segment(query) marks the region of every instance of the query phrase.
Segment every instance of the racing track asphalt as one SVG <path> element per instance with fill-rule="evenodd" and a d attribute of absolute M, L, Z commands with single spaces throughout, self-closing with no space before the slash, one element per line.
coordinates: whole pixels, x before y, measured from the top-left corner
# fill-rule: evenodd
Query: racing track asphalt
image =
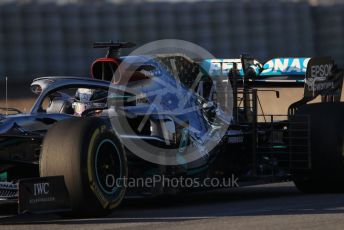
<path fill-rule="evenodd" d="M 229 191 L 217 191 L 177 195 L 145 199 L 135 199 L 125 200 L 121 206 L 109 216 L 105 218 L 83 219 L 64 219 L 54 215 L 35 215 L 11 216 L 3 212 L 0 218 L 0 229 L 71 229 L 75 230 L 84 229 L 150 229 L 166 229 L 170 230 L 187 229 L 197 229 L 201 230 L 216 229 L 289 229 L 335 229 L 342 230 L 344 226 L 344 194 L 318 194 L 308 195 L 298 192 L 291 182 L 233 189 Z"/>

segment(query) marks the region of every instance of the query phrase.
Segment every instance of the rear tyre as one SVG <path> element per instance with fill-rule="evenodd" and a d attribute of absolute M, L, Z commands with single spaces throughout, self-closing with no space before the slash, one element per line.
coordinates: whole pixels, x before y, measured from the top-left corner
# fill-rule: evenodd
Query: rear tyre
<path fill-rule="evenodd" d="M 294 175 L 295 176 L 294 183 L 299 190 L 310 193 L 325 192 L 344 192 L 344 103 L 338 103 L 323 103 L 306 105 L 297 111 L 296 116 L 301 115 L 308 115 L 310 119 L 310 132 L 311 162 L 312 166 L 311 170 L 304 172 L 295 172 Z"/>
<path fill-rule="evenodd" d="M 107 214 L 121 203 L 125 193 L 124 179 L 127 177 L 127 163 L 125 154 L 121 143 L 114 133 L 109 131 L 101 119 L 92 117 L 94 118 L 73 119 L 59 122 L 50 129 L 46 135 L 44 140 L 40 158 L 40 177 L 63 175 L 70 198 L 72 210 L 71 215 L 86 216 L 102 216 Z"/>

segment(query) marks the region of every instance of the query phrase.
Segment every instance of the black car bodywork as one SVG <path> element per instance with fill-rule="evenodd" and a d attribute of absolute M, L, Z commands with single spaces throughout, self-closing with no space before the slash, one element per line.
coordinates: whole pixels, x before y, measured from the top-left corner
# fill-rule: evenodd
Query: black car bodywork
<path fill-rule="evenodd" d="M 254 81 L 248 67 L 242 82 L 236 77 L 235 63 L 233 67 L 228 76 L 223 76 L 216 81 L 231 82 L 233 86 L 233 116 L 221 120 L 220 126 L 227 126 L 226 131 L 216 147 L 194 162 L 178 165 L 161 165 L 149 162 L 139 157 L 129 149 L 125 147 L 128 163 L 128 176 L 133 178 L 140 177 L 148 177 L 161 174 L 167 177 L 211 178 L 228 178 L 234 175 L 239 178 L 239 185 L 292 180 L 294 175 L 312 169 L 309 116 L 301 114 L 299 119 L 292 118 L 296 111 L 317 95 L 307 95 L 301 100 L 290 107 L 290 115 L 258 115 L 258 90 L 254 88 Z M 157 89 L 159 81 L 151 80 L 155 77 L 174 83 L 176 79 L 168 68 L 159 65 L 165 60 L 145 57 L 130 57 L 125 61 L 140 64 L 134 68 L 142 67 L 153 75 L 148 78 L 141 78 L 131 84 L 141 84 L 136 82 L 149 81 L 138 92 L 136 87 L 130 87 L 119 84 L 110 84 L 110 79 L 104 79 L 104 75 L 100 74 L 104 80 L 72 77 L 47 77 L 35 79 L 31 86 L 33 91 L 39 95 L 29 114 L 21 113 L 0 117 L 0 170 L 3 180 L 0 184 L 0 197 L 6 200 L 11 199 L 17 200 L 16 183 L 23 178 L 34 178 L 40 176 L 39 169 L 41 148 L 46 133 L 54 124 L 64 120 L 76 119 L 72 112 L 66 112 L 60 108 L 56 110 L 49 110 L 55 99 L 73 102 L 74 98 L 74 90 L 80 88 L 89 88 L 102 90 L 120 95 L 115 100 L 121 101 L 121 110 L 129 123 L 138 126 L 148 110 L 148 106 L 154 104 L 154 99 L 147 97 L 143 99 L 146 106 L 142 106 L 142 100 L 137 100 L 138 96 Z M 174 123 L 174 130 L 170 132 L 171 140 L 167 145 L 165 136 L 152 134 L 149 127 L 130 134 L 115 131 L 121 141 L 129 140 L 143 140 L 148 143 L 168 149 L 180 145 L 182 132 L 177 121 L 180 117 L 167 117 L 165 107 L 158 107 L 163 109 L 150 115 L 148 126 L 157 120 L 170 121 Z M 190 103 L 199 109 L 195 111 L 180 114 L 185 123 L 192 124 L 205 131 L 216 131 L 217 124 L 212 123 L 212 117 L 221 109 L 206 100 L 209 96 L 213 81 L 205 76 L 206 87 L 205 97 L 194 92 L 189 99 Z M 191 85 L 188 81 L 196 76 L 194 67 L 198 64 L 187 60 L 189 72 L 185 73 L 186 78 L 180 80 L 182 88 L 178 88 L 163 95 L 177 103 L 176 95 L 188 95 Z M 170 190 L 156 187 L 150 188 L 136 188 L 128 191 L 126 195 L 157 195 Z M 95 115 L 94 110 L 85 111 L 83 117 L 95 116 L 101 118 L 111 129 L 111 107 L 102 108 L 100 114 Z M 341 88 L 342 72 L 340 72 L 336 85 L 333 89 L 316 93 L 328 98 L 332 96 Z M 198 134 L 191 129 L 187 131 L 189 144 L 200 143 Z M 163 118 L 154 116 L 159 113 L 164 114 Z M 105 59 L 100 61 L 106 63 L 112 60 Z M 170 58 L 186 58 L 178 55 Z M 324 79 L 329 83 L 332 79 Z M 248 61 L 243 58 L 242 62 Z M 73 91 L 68 93 L 64 91 Z"/>

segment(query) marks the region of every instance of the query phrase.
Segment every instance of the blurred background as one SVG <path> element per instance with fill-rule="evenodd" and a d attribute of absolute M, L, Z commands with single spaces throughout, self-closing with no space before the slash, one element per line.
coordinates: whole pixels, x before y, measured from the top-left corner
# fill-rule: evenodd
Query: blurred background
<path fill-rule="evenodd" d="M 88 76 L 91 62 L 95 57 L 104 55 L 104 50 L 100 51 L 92 49 L 92 42 L 114 40 L 131 41 L 141 45 L 154 40 L 168 38 L 181 39 L 193 42 L 205 48 L 217 57 L 237 57 L 242 53 L 249 53 L 263 61 L 269 58 L 279 56 L 299 56 L 332 55 L 339 64 L 344 64 L 344 1 L 318 0 L 309 1 L 255 0 L 236 1 L 238 0 L 184 1 L 178 0 L 162 1 L 142 0 L 138 1 L 102 0 L 2 0 L 0 6 L 0 81 L 7 75 L 12 83 L 17 82 L 30 81 L 35 77 L 47 75 L 71 75 Z"/>
<path fill-rule="evenodd" d="M 133 0 L 129 1 L 115 0 L 0 0 L 0 85 L 4 85 L 6 75 L 10 84 L 15 85 L 28 84 L 33 78 L 48 75 L 68 75 L 89 76 L 90 65 L 95 58 L 105 55 L 105 51 L 92 49 L 92 42 L 114 40 L 131 41 L 141 45 L 154 40 L 171 38 L 187 40 L 203 47 L 219 58 L 223 57 L 228 58 L 238 57 L 242 53 L 250 53 L 262 62 L 272 57 L 283 56 L 303 56 L 326 55 L 333 56 L 338 64 L 344 66 L 344 0 L 225 0 L 210 0 L 206 1 L 194 0 Z M 13 86 L 11 91 L 13 95 L 18 95 L 17 88 Z"/>

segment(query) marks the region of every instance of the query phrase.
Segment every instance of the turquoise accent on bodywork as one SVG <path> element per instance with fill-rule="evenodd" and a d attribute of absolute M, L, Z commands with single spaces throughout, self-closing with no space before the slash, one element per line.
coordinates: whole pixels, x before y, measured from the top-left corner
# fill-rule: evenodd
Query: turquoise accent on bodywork
<path fill-rule="evenodd" d="M 8 178 L 7 172 L 2 172 L 4 173 L 0 173 L 0 181 L 7 181 L 7 176 Z"/>
<path fill-rule="evenodd" d="M 261 73 L 260 74 L 261 77 L 268 76 L 281 76 L 286 75 L 290 76 L 295 75 L 299 76 L 301 75 L 305 75 L 307 67 L 308 62 L 311 58 L 276 58 L 268 61 L 263 65 L 263 69 Z"/>
<path fill-rule="evenodd" d="M 285 149 L 288 147 L 286 146 L 282 146 L 284 145 L 278 146 L 280 145 L 274 145 L 273 148 L 276 149 Z"/>
<path fill-rule="evenodd" d="M 239 71 L 239 75 L 242 76 L 244 75 L 240 59 L 205 59 L 200 64 L 202 69 L 211 77 L 216 77 L 227 76 L 229 71 L 233 66 L 233 63 L 237 63 L 237 67 Z M 259 73 L 259 68 L 256 66 L 252 66 L 257 69 L 257 73 Z"/>
<path fill-rule="evenodd" d="M 282 76 L 305 76 L 306 71 L 308 62 L 311 59 L 307 57 L 302 57 L 298 58 L 275 58 L 268 61 L 263 64 L 260 63 L 256 60 L 254 61 L 255 65 L 251 66 L 255 69 L 258 77 L 256 78 L 259 79 L 270 78 Z M 239 71 L 239 77 L 244 75 L 240 59 L 204 59 L 200 64 L 201 68 L 211 77 L 227 76 L 229 71 L 233 67 L 233 63 L 237 63 L 237 67 Z M 297 79 L 296 82 L 304 82 L 304 80 Z"/>

